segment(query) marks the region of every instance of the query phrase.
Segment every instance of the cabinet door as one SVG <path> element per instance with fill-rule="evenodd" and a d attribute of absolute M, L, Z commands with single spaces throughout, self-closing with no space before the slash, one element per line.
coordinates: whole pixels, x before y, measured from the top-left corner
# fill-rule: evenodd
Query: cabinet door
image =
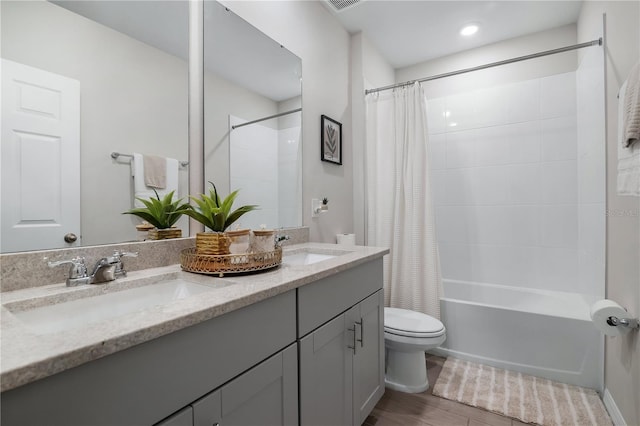
<path fill-rule="evenodd" d="M 357 344 L 353 364 L 353 372 L 354 376 L 353 385 L 353 424 L 358 426 L 362 424 L 384 393 L 384 339 L 383 318 L 384 310 L 383 291 L 380 290 L 359 303 L 358 308 L 359 318 L 356 319 L 356 326 Z"/>
<path fill-rule="evenodd" d="M 193 409 L 189 406 L 172 415 L 164 420 L 156 424 L 155 426 L 193 426 Z"/>
<path fill-rule="evenodd" d="M 210 394 L 192 404 L 194 412 L 194 426 L 231 425 L 294 425 L 298 424 L 297 397 L 297 348 L 294 344 L 248 371 Z"/>
<path fill-rule="evenodd" d="M 352 396 L 353 352 L 354 334 L 353 328 L 356 309 L 353 308 L 335 318 L 300 340 L 300 396 L 301 424 L 306 426 L 317 425 L 352 425 Z"/>

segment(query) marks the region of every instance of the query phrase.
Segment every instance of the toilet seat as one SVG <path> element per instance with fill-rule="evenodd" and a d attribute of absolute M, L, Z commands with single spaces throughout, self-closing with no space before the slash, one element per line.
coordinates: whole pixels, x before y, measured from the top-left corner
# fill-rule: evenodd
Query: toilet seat
<path fill-rule="evenodd" d="M 389 333 L 394 335 L 407 337 L 426 338 L 442 336 L 446 331 L 442 322 L 428 315 L 421 313 L 404 309 L 394 308 L 389 308 L 385 307 L 384 312 L 385 316 L 384 321 L 384 329 L 385 333 Z"/>
<path fill-rule="evenodd" d="M 392 335 L 405 337 L 424 338 L 433 338 L 441 336 L 445 334 L 444 328 L 438 332 L 430 333 L 419 333 L 411 332 L 400 330 L 396 330 L 385 327 L 384 332 Z"/>

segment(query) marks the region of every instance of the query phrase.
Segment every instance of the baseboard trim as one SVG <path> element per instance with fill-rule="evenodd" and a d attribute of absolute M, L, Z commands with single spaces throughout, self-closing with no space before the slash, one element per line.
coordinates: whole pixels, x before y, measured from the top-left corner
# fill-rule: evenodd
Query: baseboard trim
<path fill-rule="evenodd" d="M 622 414 L 618 408 L 616 403 L 609 391 L 605 387 L 603 398 L 603 402 L 615 426 L 627 426 L 627 425 Z"/>

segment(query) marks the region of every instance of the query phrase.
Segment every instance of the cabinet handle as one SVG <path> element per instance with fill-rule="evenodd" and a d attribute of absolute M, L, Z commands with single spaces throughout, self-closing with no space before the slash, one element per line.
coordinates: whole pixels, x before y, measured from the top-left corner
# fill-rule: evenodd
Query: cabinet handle
<path fill-rule="evenodd" d="M 361 331 L 360 335 L 360 339 L 357 339 L 358 342 L 360 342 L 360 346 L 363 347 L 364 345 L 364 322 L 362 318 L 361 318 L 359 322 L 357 321 L 354 323 L 360 326 L 360 331 Z M 354 327 L 355 329 L 355 324 Z"/>
<path fill-rule="evenodd" d="M 356 330 L 355 323 L 353 328 L 349 328 L 346 330 L 354 332 L 353 333 L 353 346 L 346 346 L 350 349 L 353 349 L 354 356 L 356 353 L 356 346 L 357 348 L 356 341 L 357 341 L 356 334 Z"/>

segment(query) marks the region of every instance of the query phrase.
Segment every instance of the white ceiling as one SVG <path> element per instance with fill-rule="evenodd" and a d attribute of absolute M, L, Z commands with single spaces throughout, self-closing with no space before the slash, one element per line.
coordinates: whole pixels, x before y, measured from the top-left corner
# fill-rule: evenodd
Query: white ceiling
<path fill-rule="evenodd" d="M 362 31 L 395 69 L 499 41 L 576 22 L 582 1 L 501 1 L 363 0 L 355 5 L 337 12 L 323 0 L 319 0 L 327 7 L 350 33 Z M 277 101 L 300 95 L 301 60 L 216 2 L 205 2 L 205 67 L 236 83 Z M 188 53 L 188 18 L 187 1 L 132 1 L 128 0 L 86 1 L 52 0 L 52 2 L 186 60 Z M 480 31 L 473 38 L 459 36 L 460 27 L 471 22 L 480 24 Z"/>
<path fill-rule="evenodd" d="M 395 69 L 488 44 L 577 22 L 582 1 L 437 1 L 364 0 L 356 5 L 337 12 L 328 4 L 323 2 L 350 33 L 362 32 Z M 471 37 L 464 37 L 458 34 L 461 27 L 471 22 L 480 24 L 480 29 L 477 34 Z"/>

